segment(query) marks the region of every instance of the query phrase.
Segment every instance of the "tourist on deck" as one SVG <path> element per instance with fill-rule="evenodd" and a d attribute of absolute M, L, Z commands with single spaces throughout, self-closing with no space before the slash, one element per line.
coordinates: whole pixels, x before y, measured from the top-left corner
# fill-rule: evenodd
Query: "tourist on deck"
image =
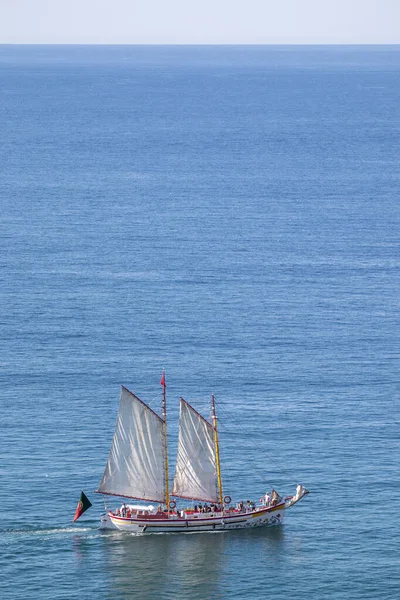
<path fill-rule="evenodd" d="M 271 501 L 272 506 L 278 505 L 281 500 L 281 498 L 274 488 L 272 491 L 272 503 Z"/>
<path fill-rule="evenodd" d="M 271 497 L 267 490 L 264 497 L 265 506 L 268 507 L 269 507 L 271 502 Z"/>

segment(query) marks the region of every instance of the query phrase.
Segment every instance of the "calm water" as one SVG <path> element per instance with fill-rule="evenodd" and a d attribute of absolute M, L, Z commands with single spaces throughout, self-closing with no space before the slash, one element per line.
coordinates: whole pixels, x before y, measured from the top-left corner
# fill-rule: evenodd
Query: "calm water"
<path fill-rule="evenodd" d="M 1 214 L 0 227 L 1 506 L 0 595 L 2 599 L 74 600 L 228 599 L 396 599 L 400 597 L 399 550 L 399 247 L 400 47 L 224 47 L 4 47 L 0 47 Z M 258 499 L 271 485 L 288 494 L 300 480 L 313 494 L 287 514 L 285 526 L 273 530 L 140 538 L 98 532 L 98 518 L 104 504 L 96 494 L 112 438 L 121 382 L 158 410 L 161 395 L 160 376 L 163 366 L 167 373 L 172 468 L 179 394 L 207 415 L 210 394 L 214 391 L 219 407 L 225 491 L 236 499 Z M 82 488 L 95 505 L 75 526 L 70 523 Z"/>

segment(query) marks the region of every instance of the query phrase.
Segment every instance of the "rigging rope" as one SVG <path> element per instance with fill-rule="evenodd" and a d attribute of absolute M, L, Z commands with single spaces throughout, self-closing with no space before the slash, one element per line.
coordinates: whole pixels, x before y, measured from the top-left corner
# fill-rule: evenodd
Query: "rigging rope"
<path fill-rule="evenodd" d="M 267 456 L 270 460 L 277 468 L 281 472 L 285 474 L 297 484 L 297 478 L 294 477 L 294 473 L 285 468 L 276 461 L 276 459 L 267 452 L 264 447 L 258 444 L 256 440 L 252 440 L 252 443 L 262 454 Z M 271 486 L 271 483 L 265 479 L 264 475 L 262 475 L 259 468 L 253 460 L 249 457 L 249 461 L 253 466 L 254 470 L 264 484 L 265 483 Z M 235 437 L 235 433 L 229 430 L 224 423 L 220 423 L 220 427 L 224 433 L 229 435 L 234 438 Z M 218 414 L 222 413 L 224 417 L 229 417 L 229 414 L 218 403 Z"/>

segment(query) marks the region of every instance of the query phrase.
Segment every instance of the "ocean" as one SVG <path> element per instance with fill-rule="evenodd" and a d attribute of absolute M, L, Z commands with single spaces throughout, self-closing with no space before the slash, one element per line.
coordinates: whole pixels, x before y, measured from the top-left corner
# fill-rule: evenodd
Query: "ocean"
<path fill-rule="evenodd" d="M 400 598 L 399 450 L 399 247 L 400 47 L 192 46 L 0 46 L 0 212 L 0 381 L 1 422 L 0 589 L 1 600 L 154 600 L 309 599 L 321 600 L 396 599 Z M 141 537 L 99 531 L 99 516 L 104 510 L 103 498 L 96 493 L 111 445 L 121 383 L 159 411 L 161 369 L 166 371 L 171 471 L 175 460 L 179 395 L 207 417 L 213 392 L 219 417 L 224 492 L 236 500 L 258 500 L 269 488 L 290 495 L 299 481 L 312 493 L 289 511 L 284 526 L 264 530 Z M 82 489 L 94 504 L 74 525 L 71 521 Z"/>

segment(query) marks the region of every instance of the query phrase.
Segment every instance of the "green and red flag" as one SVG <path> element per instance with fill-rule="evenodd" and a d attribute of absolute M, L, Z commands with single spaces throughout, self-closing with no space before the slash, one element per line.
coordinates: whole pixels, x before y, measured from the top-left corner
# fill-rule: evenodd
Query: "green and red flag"
<path fill-rule="evenodd" d="M 92 504 L 82 490 L 75 514 L 73 521 L 74 522 L 87 510 L 92 506 Z"/>

